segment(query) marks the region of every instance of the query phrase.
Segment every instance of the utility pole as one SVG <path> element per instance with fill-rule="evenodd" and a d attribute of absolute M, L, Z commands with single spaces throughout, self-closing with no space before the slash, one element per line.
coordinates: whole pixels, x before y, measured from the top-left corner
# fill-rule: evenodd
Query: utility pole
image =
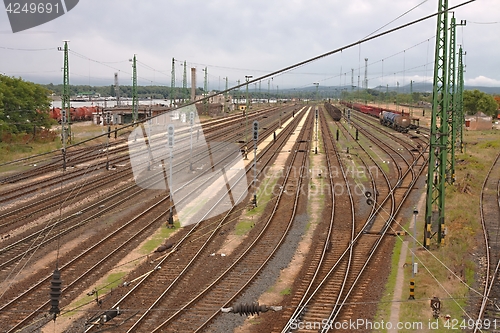
<path fill-rule="evenodd" d="M 209 96 L 208 95 L 208 80 L 207 67 L 205 67 L 204 72 L 205 72 L 204 79 L 204 89 L 205 97 Z M 204 101 L 205 108 L 205 112 L 207 116 L 208 114 L 208 104 L 209 102 L 206 98 Z"/>
<path fill-rule="evenodd" d="M 353 98 L 354 84 L 354 68 L 351 68 L 351 103 L 353 102 Z"/>
<path fill-rule="evenodd" d="M 63 80 L 62 108 L 65 113 L 65 121 L 61 121 L 62 125 L 63 154 L 63 169 L 65 169 L 65 165 L 66 145 L 68 142 L 71 143 L 71 129 L 70 98 L 69 75 L 69 70 L 68 41 L 64 41 L 64 48 L 60 50 L 64 51 L 64 57 Z"/>
<path fill-rule="evenodd" d="M 262 100 L 261 89 L 261 81 L 259 81 L 259 104 L 260 104 Z M 227 91 L 227 88 L 226 89 Z"/>
<path fill-rule="evenodd" d="M 397 82 L 396 100 L 396 111 L 399 111 L 399 82 Z"/>
<path fill-rule="evenodd" d="M 410 118 L 413 119 L 413 101 L 414 103 L 413 98 L 413 82 L 411 79 L 410 84 L 410 108 L 409 112 L 410 114 Z"/>
<path fill-rule="evenodd" d="M 447 119 L 448 131 L 449 135 L 448 139 L 447 154 L 447 168 L 446 166 L 447 183 L 452 184 L 456 181 L 455 170 L 455 157 L 457 126 L 456 118 L 458 117 L 457 112 L 457 96 L 456 92 L 457 88 L 456 82 L 457 68 L 455 58 L 456 60 L 456 25 L 465 25 L 465 21 L 462 20 L 460 24 L 457 24 L 453 14 L 451 19 L 450 34 L 450 38 L 448 66 L 449 70 L 448 81 L 448 98 L 449 106 Z"/>
<path fill-rule="evenodd" d="M 463 95 L 464 87 L 464 78 L 463 51 L 461 45 L 459 49 L 458 72 L 458 76 L 457 99 L 457 105 L 456 107 L 457 115 L 456 119 L 457 123 L 456 127 L 458 131 L 457 137 L 459 138 L 460 152 L 463 153 L 464 151 L 463 133 L 464 119 Z"/>
<path fill-rule="evenodd" d="M 445 204 L 445 190 L 446 174 L 447 152 L 448 128 L 447 123 L 448 109 L 447 70 L 448 26 L 448 0 L 439 0 L 437 24 L 433 86 L 433 100 L 431 121 L 429 160 L 427 180 L 426 203 L 425 219 L 424 240 L 423 244 L 426 248 L 430 247 L 431 238 L 437 233 L 437 240 L 438 244 L 444 243 Z M 434 232 L 433 225 L 437 225 L 437 232 Z"/>
<path fill-rule="evenodd" d="M 134 53 L 134 56 L 132 60 L 133 72 L 133 76 L 132 81 L 133 79 L 132 86 L 132 120 L 134 124 L 137 121 L 138 117 L 138 106 L 137 85 L 137 79 L 136 60 L 136 56 Z"/>
<path fill-rule="evenodd" d="M 369 104 L 368 103 L 367 98 L 368 100 L 368 58 L 365 58 L 365 105 Z"/>
<path fill-rule="evenodd" d="M 183 87 L 184 103 L 188 100 L 188 96 L 187 81 L 187 70 L 186 61 L 184 61 L 183 67 L 184 65 L 183 72 Z"/>
<path fill-rule="evenodd" d="M 237 100 L 238 108 L 239 110 L 240 104 L 240 88 L 238 88 L 238 96 Z M 241 85 L 240 84 L 240 80 L 237 80 L 237 86 Z"/>
<path fill-rule="evenodd" d="M 268 105 L 270 105 L 270 80 L 268 80 L 268 97 L 267 95 L 268 99 Z"/>
<path fill-rule="evenodd" d="M 319 100 L 318 94 L 319 86 L 319 82 L 315 82 L 313 83 L 316 87 L 316 95 L 315 97 L 318 102 Z"/>
<path fill-rule="evenodd" d="M 170 104 L 171 108 L 174 106 L 175 102 L 175 60 L 176 59 L 172 58 L 172 62 L 171 77 L 171 87 L 170 100 Z"/>
<path fill-rule="evenodd" d="M 114 73 L 114 86 L 116 101 L 116 105 L 119 106 L 121 105 L 120 98 L 119 84 L 118 77 L 118 73 Z"/>
<path fill-rule="evenodd" d="M 248 120 L 249 102 L 248 84 L 249 80 L 254 76 L 250 75 L 246 75 L 245 78 L 247 84 L 246 85 L 246 99 L 245 118 L 246 123 L 245 128 L 245 144 L 247 144 L 248 138 Z"/>
<path fill-rule="evenodd" d="M 228 77 L 226 77 L 225 80 L 225 91 L 226 91 L 224 95 L 224 112 L 228 112 L 229 114 L 228 106 L 227 108 L 226 104 L 228 101 Z"/>

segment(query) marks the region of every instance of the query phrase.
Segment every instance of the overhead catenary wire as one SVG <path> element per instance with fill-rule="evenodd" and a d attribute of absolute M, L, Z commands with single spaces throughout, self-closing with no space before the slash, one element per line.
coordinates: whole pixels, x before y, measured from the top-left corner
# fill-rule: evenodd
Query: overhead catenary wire
<path fill-rule="evenodd" d="M 30 261 L 34 256 L 39 249 L 44 240 L 51 234 L 56 225 L 54 222 L 54 218 L 50 218 L 45 226 L 41 231 L 47 231 L 44 235 L 42 239 L 40 239 L 40 235 L 42 235 L 42 233 L 35 239 L 34 239 L 29 248 L 25 251 L 23 256 L 12 269 L 7 276 L 4 281 L 5 284 L 11 279 L 10 283 L 6 284 L 9 285 L 3 291 L 0 295 L 0 298 L 2 298 L 9 288 L 15 281 L 16 279 L 26 267 Z M 86 180 L 81 186 L 72 189 L 68 196 L 61 202 L 60 209 L 62 213 L 62 206 L 66 204 L 67 201 L 71 199 L 72 194 L 76 191 L 74 198 L 75 200 L 77 197 L 79 192 L 80 192 L 87 182 Z M 35 249 L 27 259 L 26 261 L 12 279 L 11 278 L 12 274 L 21 262 L 22 260 L 26 259 L 28 254 L 33 248 Z M 98 169 L 98 165 L 94 165 L 96 166 L 87 170 L 83 176 L 89 172 L 94 171 Z M 104 154 L 104 150 L 102 150 L 101 154 Z M 88 178 L 84 177 L 86 179 Z"/>

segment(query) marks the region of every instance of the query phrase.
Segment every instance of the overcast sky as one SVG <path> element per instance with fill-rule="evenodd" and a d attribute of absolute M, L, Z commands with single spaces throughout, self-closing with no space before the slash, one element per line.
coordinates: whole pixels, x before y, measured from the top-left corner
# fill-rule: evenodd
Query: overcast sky
<path fill-rule="evenodd" d="M 80 0 L 79 4 L 65 15 L 43 25 L 13 35 L 5 10 L 0 11 L 0 72 L 10 76 L 19 76 L 38 83 L 62 83 L 63 53 L 57 51 L 63 40 L 70 40 L 70 84 L 112 85 L 115 72 L 119 72 L 120 85 L 131 85 L 131 58 L 137 53 L 139 85 L 157 84 L 170 86 L 172 57 L 176 59 L 176 86 L 182 86 L 183 62 L 187 60 L 187 67 L 197 67 L 197 87 L 203 87 L 203 68 L 207 67 L 210 89 L 224 89 L 226 76 L 231 87 L 250 74 L 255 78 L 357 41 L 371 34 L 411 9 L 417 7 L 379 31 L 384 31 L 436 12 L 439 0 L 348 0 L 210 0 L 200 1 L 172 0 L 164 1 L 142 0 Z M 319 82 L 320 86 L 337 86 L 351 83 L 351 69 L 354 69 L 354 85 L 362 85 L 365 69 L 364 58 L 368 58 L 368 87 L 406 85 L 412 80 L 417 83 L 431 80 L 435 45 L 436 17 L 322 59 L 261 83 L 261 89 L 301 88 Z M 457 42 L 464 46 L 466 67 L 465 80 L 467 85 L 500 86 L 500 0 L 478 0 L 455 11 L 456 20 L 467 20 L 467 26 L 457 28 Z M 466 0 L 449 0 L 450 8 Z"/>

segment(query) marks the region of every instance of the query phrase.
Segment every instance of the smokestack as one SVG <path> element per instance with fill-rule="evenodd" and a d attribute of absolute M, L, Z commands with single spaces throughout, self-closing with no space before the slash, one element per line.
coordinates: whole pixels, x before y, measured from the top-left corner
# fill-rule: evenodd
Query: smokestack
<path fill-rule="evenodd" d="M 191 100 L 192 102 L 195 101 L 196 91 L 196 68 L 191 68 Z"/>

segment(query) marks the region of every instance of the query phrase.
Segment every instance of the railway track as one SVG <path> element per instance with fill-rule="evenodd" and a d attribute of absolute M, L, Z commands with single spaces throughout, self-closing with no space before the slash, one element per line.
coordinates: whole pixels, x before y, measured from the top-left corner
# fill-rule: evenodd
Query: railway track
<path fill-rule="evenodd" d="M 498 282 L 500 271 L 500 152 L 496 157 L 486 176 L 482 186 L 480 201 L 480 214 L 485 244 L 486 256 L 486 274 L 483 295 L 477 319 L 474 328 L 474 332 L 486 331 L 491 332 L 500 332 L 500 283 Z"/>
<path fill-rule="evenodd" d="M 194 241 L 204 243 L 191 250 L 186 247 L 192 243 L 180 245 L 180 250 L 173 250 L 165 259 L 158 262 L 162 269 L 151 274 L 155 281 L 169 281 L 161 292 L 155 289 L 163 286 L 157 283 L 138 285 L 131 292 L 114 304 L 112 308 L 119 307 L 125 310 L 125 316 L 133 310 L 128 310 L 140 299 L 151 304 L 145 312 L 134 316 L 125 323 L 121 324 L 118 329 L 123 332 L 144 331 L 155 331 L 155 326 L 165 318 L 171 317 L 158 327 L 168 326 L 170 328 L 157 328 L 157 330 L 173 330 L 181 324 L 183 330 L 192 331 L 205 320 L 218 313 L 219 307 L 197 306 L 198 302 L 202 302 L 201 298 L 222 290 L 235 292 L 236 285 L 246 284 L 242 276 L 249 277 L 247 283 L 252 280 L 250 276 L 257 274 L 259 266 L 263 266 L 269 255 L 269 251 L 275 250 L 278 239 L 282 238 L 288 224 L 273 223 L 273 216 L 286 208 L 278 205 L 283 195 L 283 186 L 281 194 L 274 204 L 274 213 L 268 219 L 266 223 L 260 223 L 255 226 L 253 232 L 259 230 L 259 234 L 254 239 L 252 244 L 258 244 L 262 246 L 253 246 L 240 250 L 238 259 L 232 262 L 225 260 L 215 267 L 208 260 L 200 260 L 217 248 L 214 240 L 208 243 L 213 237 L 217 237 L 221 227 L 221 223 L 226 223 L 232 212 L 228 212 L 217 224 Z M 260 171 L 273 159 L 280 149 L 273 146 L 263 160 L 259 157 Z M 306 141 L 295 146 L 293 156 L 301 156 L 301 162 L 305 159 L 304 155 L 308 148 L 299 145 L 307 145 Z M 292 177 L 290 170 L 284 181 L 288 180 L 288 190 L 291 182 L 295 184 L 297 193 L 299 186 L 297 176 Z M 297 118 L 295 124 L 285 136 L 279 138 L 281 147 L 298 124 Z M 215 289 L 215 283 L 212 279 L 200 279 L 200 275 L 218 276 L 219 283 Z M 175 271 L 170 273 L 169 267 L 177 262 L 176 258 L 182 260 L 178 268 L 172 267 Z M 228 294 L 223 299 L 219 292 L 216 296 L 216 303 L 222 303 Z M 188 319 L 183 316 L 187 306 L 191 314 Z M 291 202 L 286 209 L 289 215 L 293 210 Z M 203 291 L 195 297 L 193 290 Z M 228 283 L 228 288 L 221 287 L 220 283 Z M 193 258 L 188 264 L 182 261 Z M 171 304 L 177 305 L 173 310 Z M 92 327 L 88 327 L 87 331 L 91 331 Z M 267 241 L 272 243 L 264 246 Z M 185 290 L 190 290 L 187 296 Z M 152 295 L 161 295 L 153 298 Z M 175 319 L 177 323 L 171 323 Z"/>
<path fill-rule="evenodd" d="M 17 311 L 15 310 L 11 310 L 15 304 L 20 304 L 21 308 L 24 304 L 28 304 L 21 299 L 29 299 L 33 306 L 40 300 L 35 296 L 34 301 L 29 298 L 28 294 L 36 295 L 35 290 L 37 288 L 43 288 L 43 285 L 48 277 L 48 274 L 47 276 L 36 282 L 34 286 L 28 290 L 29 291 L 20 295 L 10 295 L 10 293 L 2 293 L 1 298 L 8 303 L 5 307 L 2 307 L 0 311 L 3 313 L 8 313 L 11 311 Z M 154 218 L 147 218 L 148 210 L 146 210 L 138 214 L 134 220 L 138 218 L 142 220 L 148 220 L 155 221 L 157 224 L 147 224 L 150 228 L 144 230 L 143 234 L 151 233 L 151 231 L 158 227 L 158 222 L 161 226 L 161 218 L 165 214 L 153 213 Z M 167 197 L 156 201 L 151 204 L 153 206 L 149 209 L 154 209 L 159 206 L 164 208 L 159 208 L 160 212 L 164 212 L 166 207 L 159 204 L 164 204 L 168 197 Z M 23 325 L 29 321 L 32 317 L 36 316 L 37 310 L 32 313 L 24 319 L 18 322 L 14 327 L 19 327 Z M 114 241 L 110 239 L 106 238 L 110 244 L 114 242 L 118 242 L 118 244 L 119 245 L 106 245 L 112 248 L 117 247 L 123 248 L 123 245 L 127 242 L 131 244 L 132 240 L 125 240 L 123 244 L 119 242 L 121 241 Z M 137 195 L 130 195 L 129 194 L 127 198 L 123 198 L 123 193 L 121 193 L 121 197 L 117 194 L 118 201 L 123 203 L 129 201 L 132 196 L 137 199 Z M 55 240 L 61 237 L 61 233 L 68 232 L 67 228 L 59 233 L 55 233 L 55 235 L 50 239 Z M 9 320 L 5 320 L 3 324 L 7 324 L 9 322 L 16 322 L 16 318 L 10 318 L 9 316 Z M 78 264 L 76 271 L 80 271 L 86 266 Z M 273 130 L 272 126 L 266 130 L 262 132 L 268 134 Z M 77 265 L 69 257 L 68 261 L 73 265 Z M 70 288 L 68 288 L 68 292 L 77 293 Z M 93 251 L 97 251 L 98 253 L 101 251 L 92 247 Z M 75 270 L 75 267 L 70 266 L 69 270 Z M 273 119 L 269 119 L 269 124 L 273 123 Z M 61 257 L 60 262 L 64 263 L 65 262 Z M 119 256 L 123 256 L 126 251 L 120 254 Z M 111 206 L 114 206 L 108 201 L 106 202 Z M 130 225 L 131 221 L 127 221 L 127 225 Z M 46 304 L 42 304 L 40 308 L 41 309 Z M 26 255 L 26 251 L 20 251 Z M 5 251 L 4 250 L 5 254 L 10 251 Z M 135 237 L 138 239 L 139 235 Z M 43 297 L 42 300 L 47 298 Z M 206 180 L 210 182 L 210 179 Z M 96 270 L 93 267 L 92 270 Z M 130 189 L 130 187 L 126 189 Z M 122 229 L 120 226 L 120 230 Z"/>
<path fill-rule="evenodd" d="M 49 162 L 37 162 L 44 164 L 29 171 L 20 173 L 2 178 L 0 181 L 9 185 L 0 194 L 0 203 L 7 205 L 17 199 L 21 199 L 29 194 L 34 195 L 38 195 L 41 191 L 45 189 L 49 192 L 55 188 L 65 184 L 71 185 L 71 181 L 79 180 L 83 177 L 89 177 L 89 170 L 102 170 L 107 163 L 106 144 L 100 144 L 89 147 L 81 148 L 71 146 L 67 148 L 67 165 L 80 166 L 76 168 L 68 168 L 65 172 L 61 172 L 62 158 L 60 155 L 54 156 Z M 244 118 L 240 115 L 219 120 L 203 123 L 202 127 L 205 134 L 217 132 L 233 133 Z M 109 149 L 110 165 L 118 165 L 128 162 L 128 156 L 121 156 L 128 151 L 127 141 L 123 138 L 110 142 Z M 249 121 L 259 118 L 266 117 L 278 109 L 273 107 L 248 115 Z M 32 179 L 36 177 L 43 178 L 36 181 Z"/>
<path fill-rule="evenodd" d="M 79 207 L 74 211 L 68 213 L 54 221 L 47 224 L 39 224 L 25 233 L 26 237 L 10 238 L 0 250 L 0 256 L 7 257 L 0 265 L 0 269 L 3 269 L 23 256 L 31 245 L 31 240 L 43 238 L 48 229 L 54 236 L 43 242 L 43 246 L 56 238 L 59 230 L 63 233 L 71 231 L 98 217 L 116 206 L 115 202 L 122 203 L 126 201 L 119 198 L 124 195 L 131 196 L 130 192 L 138 194 L 144 191 L 136 187 L 133 182 L 130 186 L 127 182 L 125 186 L 109 194 L 106 194 L 104 198 L 88 204 L 83 208 Z M 70 196 L 75 189 L 69 188 L 54 195 L 40 199 L 33 203 L 26 204 L 19 208 L 10 210 L 0 215 L 3 222 L 0 226 L 1 233 L 7 233 L 21 224 L 26 224 L 29 219 L 34 220 L 49 209 L 59 207 L 61 196 L 66 195 Z M 84 199 L 87 193 L 97 192 L 99 188 L 111 187 L 111 184 L 131 179 L 131 173 L 129 168 L 114 173 L 114 177 L 102 177 L 86 182 L 77 192 L 78 196 Z M 262 133 L 268 135 L 277 125 L 273 119 L 262 122 L 268 128 Z M 238 133 L 228 138 L 225 134 L 233 130 L 229 128 L 224 130 L 219 136 L 233 141 L 238 137 Z M 206 151 L 191 154 L 195 163 L 197 158 L 203 159 Z M 182 162 L 174 166 L 176 173 L 181 173 L 185 166 Z M 223 148 L 224 142 L 211 146 L 212 151 Z M 15 247 L 17 254 L 11 254 Z M 76 197 L 71 200 L 77 201 Z"/>
<path fill-rule="evenodd" d="M 347 299 L 355 297 L 351 295 L 371 259 L 376 251 L 388 229 L 388 227 L 402 205 L 404 198 L 397 207 L 389 211 L 389 218 L 382 219 L 382 223 L 375 223 L 375 228 L 379 231 L 370 235 L 363 232 L 354 232 L 354 229 L 366 230 L 367 225 L 372 217 L 364 222 L 364 226 L 360 228 L 352 227 L 351 239 L 347 240 L 345 235 L 339 235 L 335 237 L 344 237 L 343 243 L 348 245 L 329 251 L 325 244 L 316 256 L 318 259 L 312 261 L 317 263 L 314 273 L 310 272 L 306 275 L 315 277 L 307 285 L 300 289 L 305 290 L 297 304 L 291 307 L 295 310 L 281 332 L 297 331 L 320 331 L 325 332 L 329 330 L 328 325 L 321 325 L 321 323 L 332 323 L 338 319 Z M 335 149 L 331 143 L 333 139 L 331 132 L 322 125 L 324 144 L 331 147 L 327 151 Z M 383 202 L 394 192 L 396 187 L 391 185 L 389 179 L 385 176 L 386 182 L 385 186 L 390 188 L 389 194 Z M 411 173 L 409 168 L 401 177 Z M 382 206 L 378 206 L 377 212 L 379 213 Z M 313 325 L 320 323 L 319 327 Z M 408 194 L 411 187 L 407 189 Z M 357 302 L 362 300 L 353 300 Z M 353 220 L 350 224 L 354 224 Z"/>

